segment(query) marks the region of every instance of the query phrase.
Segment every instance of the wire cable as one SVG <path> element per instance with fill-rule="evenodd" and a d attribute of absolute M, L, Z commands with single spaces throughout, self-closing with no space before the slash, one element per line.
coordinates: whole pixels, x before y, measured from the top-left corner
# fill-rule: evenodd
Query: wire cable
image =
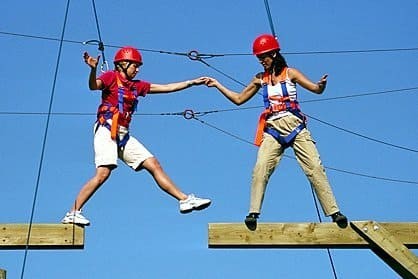
<path fill-rule="evenodd" d="M 40 182 L 45 152 L 50 120 L 51 118 L 52 107 L 55 93 L 55 89 L 57 80 L 59 66 L 61 58 L 61 54 L 63 45 L 63 40 L 65 32 L 66 27 L 69 8 L 70 0 L 67 0 L 63 25 L 61 33 L 61 39 L 58 52 L 55 69 L 51 93 L 49 102 L 47 118 L 45 127 L 44 132 L 41 153 L 40 157 L 36 183 L 33 199 L 29 224 L 28 233 L 26 241 L 24 257 L 21 270 L 21 279 L 24 279 L 24 274 L 28 252 L 32 226 L 36 205 Z"/>
<path fill-rule="evenodd" d="M 340 127 L 312 116 L 305 113 L 308 117 L 316 121 L 341 131 L 381 144 L 411 152 L 418 153 L 418 150 L 411 148 L 391 143 L 358 133 L 345 128 Z M 417 90 L 418 87 L 412 87 L 410 88 L 394 89 L 375 92 L 371 92 L 330 98 L 326 99 L 302 101 L 299 103 L 305 103 L 321 101 L 327 101 L 331 100 L 351 98 L 368 96 L 381 94 L 385 94 L 397 92 L 404 92 L 412 90 Z M 196 115 L 203 116 L 209 114 L 225 112 L 237 111 L 263 108 L 263 106 L 253 106 L 249 107 L 245 107 L 226 109 L 221 109 L 206 111 L 199 112 L 195 112 Z M 0 110 L 0 115 L 44 115 L 48 113 L 42 112 L 1 112 Z M 55 115 L 74 116 L 91 115 L 95 115 L 94 113 L 72 112 L 57 112 L 51 114 Z M 136 113 L 136 115 L 158 116 L 177 115 L 181 115 L 181 112 L 165 112 L 163 113 Z"/>
<path fill-rule="evenodd" d="M 298 103 L 308 103 L 329 101 L 352 98 L 364 97 L 368 96 L 386 94 L 398 92 L 404 92 L 414 90 L 418 90 L 418 86 L 414 87 L 406 88 L 383 90 L 385 91 L 368 92 L 343 96 L 326 98 L 316 99 L 301 101 Z M 199 113 L 203 114 L 207 114 L 225 112 L 247 110 L 264 108 L 261 105 L 259 106 L 241 107 L 237 108 L 223 109 L 218 109 Z M 30 112 L 8 111 L 0 111 L 0 115 L 46 115 L 46 112 Z M 54 112 L 53 115 L 66 115 L 70 116 L 75 115 L 95 115 L 95 113 L 75 112 Z M 170 115 L 173 113 L 136 113 L 136 115 Z"/>
<path fill-rule="evenodd" d="M 270 9 L 269 5 L 268 0 L 264 0 L 264 3 L 267 14 L 268 19 L 272 35 L 276 38 L 277 41 L 277 36 L 275 31 L 273 22 Z"/>
<path fill-rule="evenodd" d="M 370 137 L 363 135 L 359 133 L 348 130 L 349 129 L 342 128 L 328 122 L 326 122 L 310 115 L 303 113 L 310 118 L 315 120 L 321 123 L 329 126 L 334 128 L 359 137 L 375 142 L 389 146 L 400 149 L 416 153 L 418 153 L 418 150 L 397 145 L 380 140 Z"/>
<path fill-rule="evenodd" d="M 391 182 L 407 184 L 413 184 L 418 185 L 418 181 L 407 180 L 391 178 L 384 177 L 365 174 L 357 172 L 344 170 L 342 169 L 331 167 L 324 165 L 324 168 L 330 170 L 355 176 L 358 176 L 366 178 Z M 207 126 L 220 132 L 225 134 L 242 142 L 255 146 L 254 143 L 225 130 L 220 128 L 201 119 L 197 117 L 195 112 L 194 116 L 190 118 L 195 120 L 206 126 Z M 296 159 L 295 157 L 284 154 L 283 156 L 289 159 L 297 160 Z"/>
<path fill-rule="evenodd" d="M 285 52 L 281 52 L 282 54 L 287 55 L 311 55 L 334 54 L 357 54 L 389 52 L 401 52 L 418 51 L 418 47 L 399 47 L 397 48 L 371 49 L 345 50 L 338 50 L 316 51 L 305 51 Z M 45 40 L 61 42 L 59 38 L 36 35 L 27 34 L 12 32 L 4 31 L 0 31 L 0 34 L 8 36 L 22 37 L 23 38 Z M 137 48 L 140 50 L 145 52 L 149 52 L 165 54 L 187 56 L 187 53 L 178 52 L 161 50 L 141 48 Z M 201 54 L 205 56 L 215 57 L 238 56 L 252 56 L 252 53 L 225 53 L 221 54 Z M 79 40 L 70 40 L 66 39 L 62 41 L 65 43 L 80 44 L 85 44 L 85 41 Z M 104 46 L 112 48 L 120 48 L 122 45 L 104 44 Z"/>
<path fill-rule="evenodd" d="M 92 5 L 95 19 L 96 27 L 98 35 L 99 42 L 98 43 L 98 48 L 102 55 L 103 62 L 101 66 L 101 68 L 102 72 L 106 70 L 109 70 L 108 64 L 106 59 L 104 50 L 104 46 L 101 34 L 100 29 L 97 11 L 96 7 L 95 0 L 92 0 Z"/>
<path fill-rule="evenodd" d="M 314 190 L 313 186 L 311 184 L 311 193 L 314 198 L 314 203 L 317 216 L 320 223 L 322 223 L 322 220 L 318 204 L 318 201 L 316 196 Z M 330 263 L 334 278 L 337 279 L 337 275 L 333 258 L 331 252 L 332 251 L 328 248 L 326 248 L 327 253 Z"/>

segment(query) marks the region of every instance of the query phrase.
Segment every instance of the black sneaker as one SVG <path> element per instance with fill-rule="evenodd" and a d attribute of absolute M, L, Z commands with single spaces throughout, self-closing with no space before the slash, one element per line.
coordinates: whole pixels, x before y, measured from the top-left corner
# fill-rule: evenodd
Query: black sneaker
<path fill-rule="evenodd" d="M 257 218 L 259 217 L 259 213 L 249 213 L 249 214 L 245 219 L 245 223 L 248 229 L 253 231 L 256 230 L 257 226 Z"/>
<path fill-rule="evenodd" d="M 340 212 L 337 212 L 331 215 L 332 219 L 333 222 L 337 223 L 338 226 L 342 228 L 343 228 L 347 227 L 348 223 L 348 221 L 347 217 Z"/>

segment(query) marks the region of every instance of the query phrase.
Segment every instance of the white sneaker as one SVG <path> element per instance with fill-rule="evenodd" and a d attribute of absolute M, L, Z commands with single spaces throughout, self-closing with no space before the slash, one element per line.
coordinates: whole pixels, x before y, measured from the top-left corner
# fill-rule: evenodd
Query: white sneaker
<path fill-rule="evenodd" d="M 201 210 L 206 208 L 211 204 L 211 200 L 197 197 L 193 194 L 189 194 L 186 200 L 180 200 L 179 202 L 180 208 L 180 212 L 183 213 L 188 213 L 194 210 Z"/>
<path fill-rule="evenodd" d="M 76 224 L 85 226 L 90 224 L 90 221 L 81 214 L 81 210 L 79 211 L 75 211 L 67 212 L 65 216 L 62 220 L 61 223 L 66 224 Z"/>

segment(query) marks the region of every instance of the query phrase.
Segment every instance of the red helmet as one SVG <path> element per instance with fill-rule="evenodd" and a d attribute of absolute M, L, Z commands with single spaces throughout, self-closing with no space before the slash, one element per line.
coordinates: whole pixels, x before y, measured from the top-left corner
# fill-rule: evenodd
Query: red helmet
<path fill-rule="evenodd" d="M 125 47 L 123 47 L 116 52 L 114 59 L 114 63 L 116 63 L 122 61 L 129 61 L 141 64 L 142 65 L 143 64 L 142 59 L 142 57 L 140 53 L 136 48 L 127 46 Z"/>
<path fill-rule="evenodd" d="M 269 52 L 275 50 L 280 50 L 280 46 L 278 40 L 273 36 L 269 34 L 262 34 L 255 39 L 253 43 L 253 53 L 254 55 L 258 55 Z"/>

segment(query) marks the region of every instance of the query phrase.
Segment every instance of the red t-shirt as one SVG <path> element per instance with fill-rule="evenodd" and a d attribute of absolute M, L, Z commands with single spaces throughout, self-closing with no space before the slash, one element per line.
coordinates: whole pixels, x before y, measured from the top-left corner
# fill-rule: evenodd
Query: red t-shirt
<path fill-rule="evenodd" d="M 131 120 L 131 116 L 134 112 L 135 107 L 139 96 L 145 97 L 145 96 L 150 90 L 151 83 L 139 80 L 134 80 L 130 81 L 124 78 L 116 71 L 109 71 L 104 73 L 97 78 L 103 82 L 104 86 L 102 93 L 102 103 L 99 108 L 104 105 L 118 107 L 119 103 L 119 95 L 117 77 L 118 77 L 124 89 L 123 104 L 123 109 L 119 107 L 120 112 L 118 121 L 121 126 L 129 127 L 129 124 Z"/>

